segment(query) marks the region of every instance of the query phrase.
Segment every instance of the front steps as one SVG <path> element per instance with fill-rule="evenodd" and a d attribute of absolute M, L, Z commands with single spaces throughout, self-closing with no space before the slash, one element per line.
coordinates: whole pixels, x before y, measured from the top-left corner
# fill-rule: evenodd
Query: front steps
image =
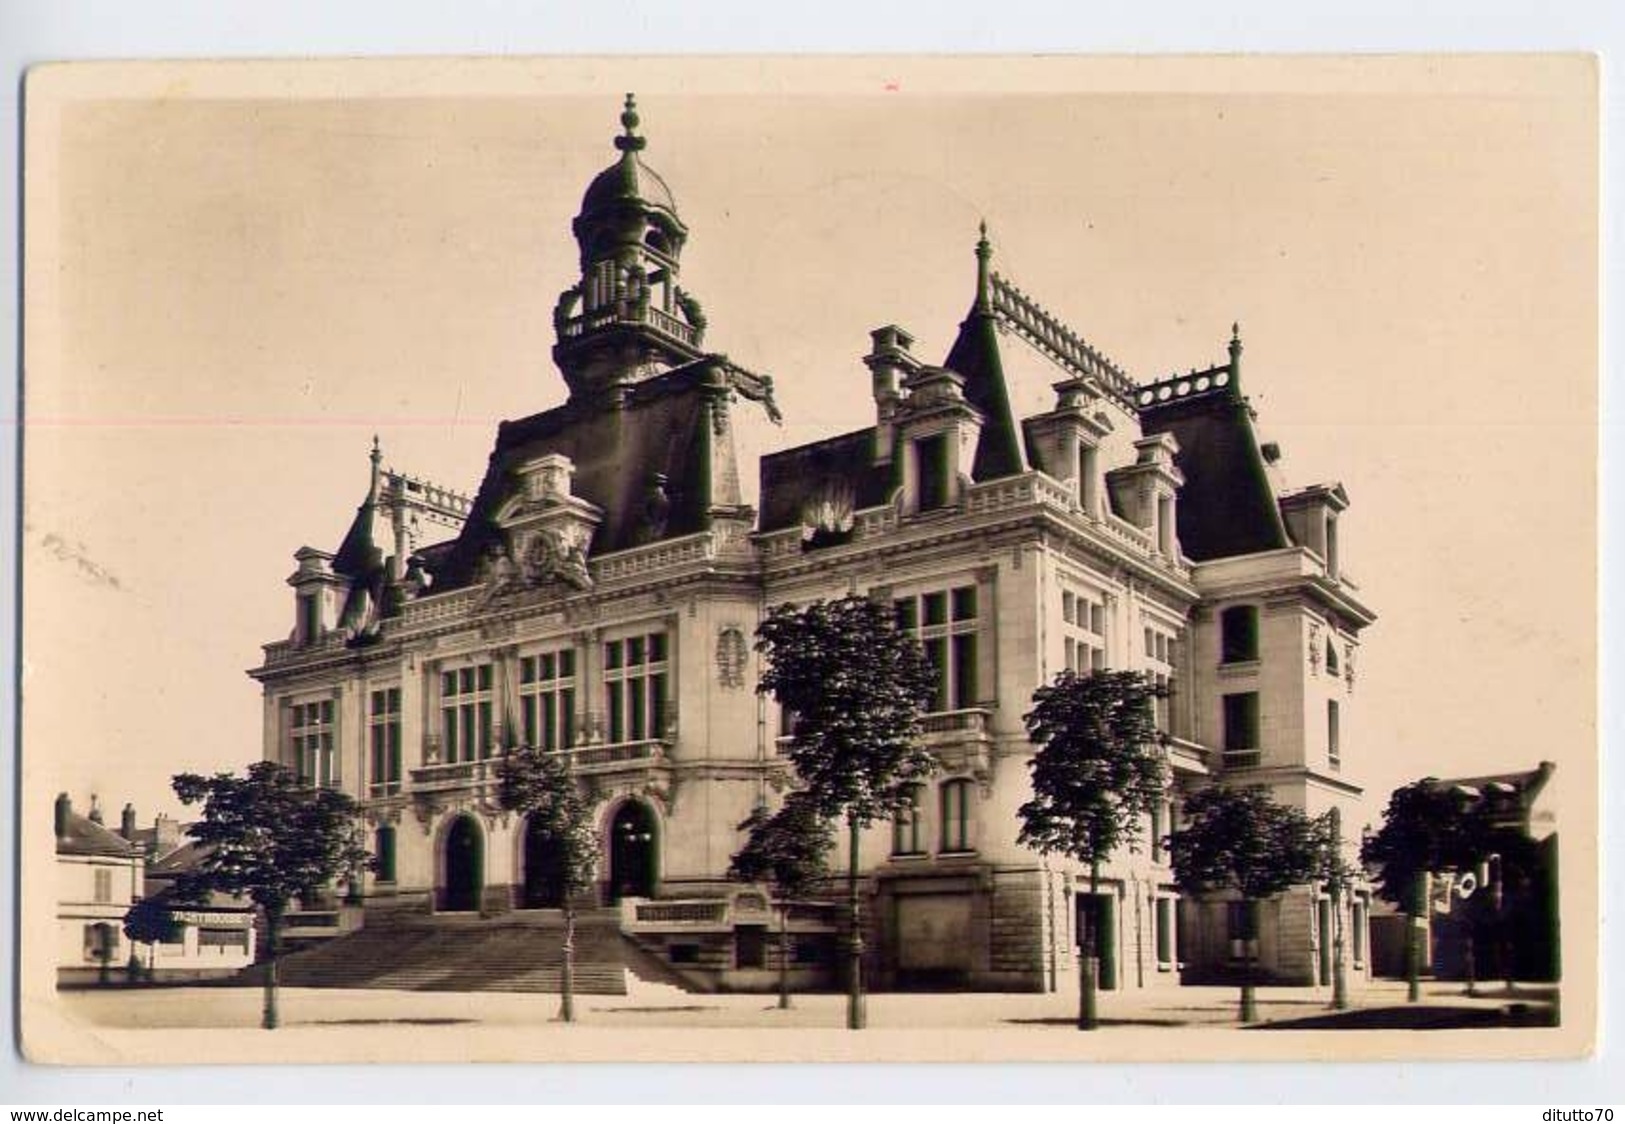
<path fill-rule="evenodd" d="M 561 990 L 563 917 L 556 911 L 518 911 L 495 919 L 468 915 L 413 915 L 379 920 L 358 931 L 279 959 L 279 982 L 288 987 L 384 989 L 469 992 L 486 991 L 557 993 Z M 616 910 L 589 910 L 577 917 L 575 929 L 574 992 L 584 995 L 627 995 L 627 971 Z M 244 977 L 262 981 L 267 967 L 263 963 L 245 971 Z"/>

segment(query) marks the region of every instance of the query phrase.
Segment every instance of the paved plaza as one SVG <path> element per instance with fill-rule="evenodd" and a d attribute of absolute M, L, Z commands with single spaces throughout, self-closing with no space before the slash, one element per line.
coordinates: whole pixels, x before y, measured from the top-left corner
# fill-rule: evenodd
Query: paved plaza
<path fill-rule="evenodd" d="M 870 1029 L 858 1035 L 844 1030 L 845 998 L 834 994 L 796 995 L 792 1010 L 779 1010 L 772 995 L 704 995 L 638 982 L 627 997 L 580 996 L 575 1026 L 557 1023 L 557 995 L 285 988 L 281 996 L 282 1027 L 271 1034 L 258 1029 L 262 993 L 256 988 L 210 986 L 90 989 L 60 992 L 55 1017 L 86 1045 L 131 1060 L 191 1062 L 259 1060 L 268 1049 L 289 1060 L 393 1060 L 408 1055 L 436 1061 L 638 1059 L 885 1060 L 924 1056 L 1063 1059 L 1147 1057 L 1177 1061 L 1222 1056 L 1267 1056 L 1307 1036 L 1257 1031 L 1501 1029 L 1508 1053 L 1529 1047 L 1528 1033 L 1513 1028 L 1549 1026 L 1556 1013 L 1552 990 L 1523 987 L 1509 997 L 1498 984 L 1469 999 L 1458 984 L 1428 984 L 1421 1004 L 1407 1004 L 1403 982 L 1383 981 L 1354 990 L 1351 1011 L 1331 1012 L 1327 988 L 1260 988 L 1258 1029 L 1237 1027 L 1235 987 L 1181 987 L 1102 993 L 1100 1031 L 1088 1036 L 1074 1030 L 1075 994 L 875 994 L 866 998 Z M 1316 1034 L 1333 1054 L 1376 1039 L 1361 1034 Z M 1404 1034 L 1411 1056 L 1450 1035 Z"/>

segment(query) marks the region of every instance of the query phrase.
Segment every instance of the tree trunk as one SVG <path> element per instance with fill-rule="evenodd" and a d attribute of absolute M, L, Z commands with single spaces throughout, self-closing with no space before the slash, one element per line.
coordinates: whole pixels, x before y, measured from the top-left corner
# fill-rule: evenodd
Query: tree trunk
<path fill-rule="evenodd" d="M 573 987 L 575 912 L 574 906 L 567 898 L 564 910 L 565 929 L 562 950 L 561 985 L 561 1003 L 558 1020 L 568 1023 L 575 1021 L 573 994 Z"/>
<path fill-rule="evenodd" d="M 780 901 L 779 963 L 779 993 L 778 1008 L 788 1010 L 791 1006 L 789 978 L 790 946 L 788 919 L 789 921 L 790 906 L 788 901 Z"/>
<path fill-rule="evenodd" d="M 856 817 L 849 815 L 849 866 L 848 879 L 850 924 L 847 1020 L 848 1029 L 863 1029 L 866 1024 L 866 1016 L 862 977 L 863 944 L 858 873 L 860 828 Z"/>
<path fill-rule="evenodd" d="M 1345 1010 L 1350 1006 L 1346 962 L 1346 931 L 1344 917 L 1345 902 L 1342 887 L 1334 884 L 1331 899 L 1334 926 L 1333 951 L 1333 988 L 1332 1009 Z"/>
<path fill-rule="evenodd" d="M 1419 872 L 1416 877 L 1413 908 L 1408 920 L 1407 953 L 1407 978 L 1408 982 L 1407 1001 L 1418 1002 L 1421 996 L 1420 983 L 1423 931 L 1425 926 L 1428 906 L 1427 897 L 1427 873 Z"/>
<path fill-rule="evenodd" d="M 1243 931 L 1244 937 L 1243 977 L 1240 996 L 1239 1019 L 1242 1023 L 1257 1022 L 1256 992 L 1255 988 L 1253 947 L 1257 931 L 1257 902 L 1251 899 L 1244 898 L 1242 903 L 1244 923 Z"/>
<path fill-rule="evenodd" d="M 1099 863 L 1092 861 L 1090 869 L 1090 893 L 1088 903 L 1082 912 L 1083 924 L 1081 942 L 1079 1030 L 1095 1030 L 1098 1025 L 1097 996 L 1099 965 L 1096 931 L 1098 899 Z"/>
<path fill-rule="evenodd" d="M 262 1029 L 273 1030 L 279 1026 L 278 994 L 279 980 L 279 962 L 280 942 L 283 913 L 282 908 L 274 908 L 266 911 L 267 931 L 267 968 L 263 998 Z"/>

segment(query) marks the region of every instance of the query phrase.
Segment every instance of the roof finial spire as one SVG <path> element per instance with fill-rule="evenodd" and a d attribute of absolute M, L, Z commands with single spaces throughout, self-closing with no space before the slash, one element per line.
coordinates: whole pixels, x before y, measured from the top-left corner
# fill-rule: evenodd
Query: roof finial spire
<path fill-rule="evenodd" d="M 1239 333 L 1239 322 L 1232 322 L 1232 335 L 1228 346 L 1229 362 L 1232 385 L 1239 381 L 1239 375 L 1240 361 L 1243 349 Z"/>
<path fill-rule="evenodd" d="M 976 245 L 976 254 L 978 265 L 976 308 L 980 313 L 990 311 L 990 266 L 992 251 L 989 240 L 986 222 L 984 218 L 979 225 L 979 239 Z"/>
<path fill-rule="evenodd" d="M 373 436 L 370 457 L 371 468 L 368 501 L 370 503 L 376 502 L 379 494 L 380 474 L 382 457 L 380 441 L 376 432 Z"/>
<path fill-rule="evenodd" d="M 630 92 L 626 94 L 623 111 L 619 117 L 625 132 L 614 140 L 615 147 L 622 152 L 638 152 L 646 146 L 646 140 L 635 132 L 640 122 L 636 107 L 635 95 Z"/>

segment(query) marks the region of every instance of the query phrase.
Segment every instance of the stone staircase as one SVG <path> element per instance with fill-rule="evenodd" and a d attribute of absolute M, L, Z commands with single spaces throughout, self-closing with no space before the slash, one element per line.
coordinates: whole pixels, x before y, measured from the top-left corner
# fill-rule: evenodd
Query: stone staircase
<path fill-rule="evenodd" d="M 563 921 L 558 911 L 534 911 L 489 918 L 448 915 L 391 918 L 280 959 L 279 982 L 286 987 L 359 988 L 462 992 L 489 991 L 557 993 L 561 988 Z M 584 911 L 576 920 L 574 988 L 577 994 L 627 995 L 627 969 L 617 911 L 611 910 Z M 262 963 L 244 973 L 246 978 L 261 981 L 266 968 Z"/>

